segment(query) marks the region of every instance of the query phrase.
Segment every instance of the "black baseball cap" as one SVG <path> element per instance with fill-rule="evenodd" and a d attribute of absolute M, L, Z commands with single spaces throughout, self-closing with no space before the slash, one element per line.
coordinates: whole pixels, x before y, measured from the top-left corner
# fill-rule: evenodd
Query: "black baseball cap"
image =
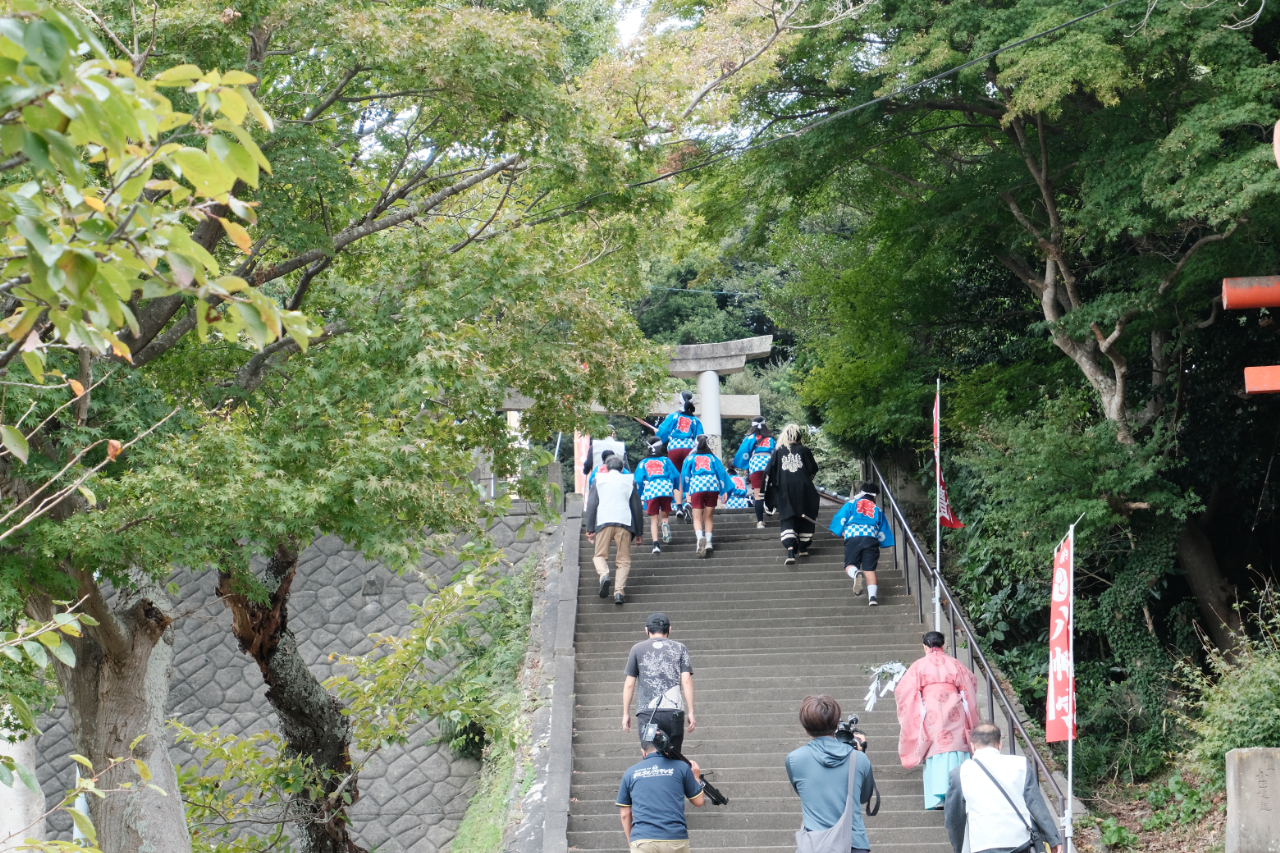
<path fill-rule="evenodd" d="M 646 622 L 646 627 L 649 632 L 656 632 L 665 633 L 669 632 L 671 622 L 664 612 L 657 612 L 650 615 Z"/>

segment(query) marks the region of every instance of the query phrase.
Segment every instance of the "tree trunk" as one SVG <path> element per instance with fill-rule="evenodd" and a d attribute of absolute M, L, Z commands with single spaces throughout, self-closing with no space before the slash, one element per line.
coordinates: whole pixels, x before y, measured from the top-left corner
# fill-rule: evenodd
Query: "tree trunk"
<path fill-rule="evenodd" d="M 1179 536 L 1177 558 L 1195 598 L 1202 623 L 1216 648 L 1230 656 L 1236 646 L 1235 636 L 1241 629 L 1241 620 L 1236 608 L 1236 589 L 1222 573 L 1206 530 L 1221 500 L 1221 486 L 1215 483 L 1205 511 L 1197 518 L 1188 518 Z"/>
<path fill-rule="evenodd" d="M 242 650 L 257 662 L 269 691 L 265 694 L 278 716 L 289 756 L 307 758 L 322 778 L 319 796 L 308 790 L 293 798 L 306 853 L 367 853 L 350 836 L 343 793 L 354 803 L 360 797 L 350 756 L 351 728 L 340 712 L 342 705 L 323 688 L 299 653 L 296 638 L 288 626 L 288 596 L 297 568 L 298 550 L 294 544 L 280 544 L 269 560 L 264 580 L 268 586 L 275 586 L 266 604 L 256 604 L 232 590 L 232 579 L 224 575 L 218 591 L 233 613 L 232 630 Z"/>
<path fill-rule="evenodd" d="M 174 767 L 167 748 L 166 705 L 174 657 L 173 616 L 163 592 L 153 584 L 143 583 L 139 589 L 119 591 L 113 606 L 108 606 L 90 575 L 80 576 L 81 595 L 89 595 L 85 610 L 101 624 L 85 628 L 82 638 L 63 637 L 76 654 L 75 668 L 55 663 L 54 668 L 69 711 L 76 748 L 100 772 L 112 759 L 132 757 L 143 761 L 163 795 L 148 787 L 131 762 L 120 766 L 98 779 L 99 788 L 114 789 L 131 782 L 131 789 L 88 799 L 100 849 L 106 853 L 191 853 L 191 843 Z M 29 601 L 29 613 L 42 621 L 52 618 L 52 604 L 46 596 Z"/>

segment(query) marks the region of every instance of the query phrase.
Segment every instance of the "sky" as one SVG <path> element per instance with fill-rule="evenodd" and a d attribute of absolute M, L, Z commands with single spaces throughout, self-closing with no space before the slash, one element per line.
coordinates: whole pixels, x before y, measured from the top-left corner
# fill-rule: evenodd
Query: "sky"
<path fill-rule="evenodd" d="M 619 2 L 617 6 L 619 14 L 617 28 L 620 45 L 625 46 L 635 38 L 642 24 L 644 15 L 644 4 Z"/>

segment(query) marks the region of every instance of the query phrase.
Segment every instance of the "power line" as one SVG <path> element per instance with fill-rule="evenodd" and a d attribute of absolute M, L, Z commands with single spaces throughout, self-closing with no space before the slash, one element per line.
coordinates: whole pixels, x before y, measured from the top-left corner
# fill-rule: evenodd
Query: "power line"
<path fill-rule="evenodd" d="M 693 165 L 661 174 L 653 178 L 626 185 L 623 189 L 633 189 L 653 184 L 687 173 L 705 168 L 737 155 L 760 149 L 784 140 L 797 137 L 817 127 L 879 103 L 902 96 L 914 90 L 942 80 L 960 71 L 1030 42 L 1057 32 L 1129 1 L 1117 0 L 1111 4 L 1081 15 L 1066 22 L 1009 44 L 941 73 L 891 93 L 821 118 L 793 131 L 747 146 L 733 149 Z M 620 190 L 609 190 L 592 195 L 575 202 L 552 208 L 540 215 L 539 219 L 558 211 L 583 205 L 598 198 L 616 194 Z"/>

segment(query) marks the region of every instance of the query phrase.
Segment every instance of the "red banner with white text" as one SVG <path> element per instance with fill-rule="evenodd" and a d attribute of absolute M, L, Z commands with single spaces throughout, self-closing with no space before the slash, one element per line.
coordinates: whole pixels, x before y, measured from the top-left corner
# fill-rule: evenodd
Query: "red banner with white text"
<path fill-rule="evenodd" d="M 1075 739 L 1076 733 L 1073 646 L 1073 529 L 1055 551 L 1054 559 L 1049 640 L 1049 672 L 1046 717 L 1046 741 L 1051 742 Z"/>
<path fill-rule="evenodd" d="M 934 440 L 935 462 L 937 469 L 937 479 L 938 497 L 937 506 L 938 520 L 942 527 L 953 529 L 960 529 L 966 527 L 959 520 L 950 504 L 945 483 L 940 466 L 940 395 L 935 397 L 933 434 Z"/>

